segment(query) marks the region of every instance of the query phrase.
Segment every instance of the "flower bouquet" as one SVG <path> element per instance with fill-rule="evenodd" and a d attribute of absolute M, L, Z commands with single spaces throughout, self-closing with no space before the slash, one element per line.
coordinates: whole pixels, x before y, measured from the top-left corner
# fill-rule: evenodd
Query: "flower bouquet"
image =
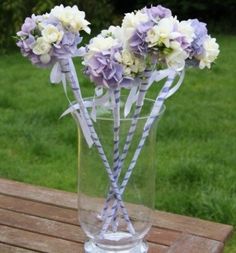
<path fill-rule="evenodd" d="M 148 248 L 143 239 L 151 227 L 151 211 L 154 206 L 155 176 L 154 164 L 155 160 L 155 139 L 156 123 L 164 111 L 164 102 L 178 90 L 183 81 L 185 69 L 189 67 L 210 68 L 219 53 L 219 47 L 215 39 L 208 35 L 206 25 L 196 19 L 180 21 L 172 14 L 170 10 L 159 5 L 125 14 L 121 26 L 111 26 L 92 39 L 83 47 L 77 48 L 82 40 L 80 32 L 84 31 L 90 34 L 89 23 L 85 18 L 85 13 L 79 10 L 77 6 L 65 7 L 60 4 L 44 15 L 28 17 L 17 34 L 18 38 L 17 45 L 25 57 L 29 58 L 34 65 L 52 68 L 50 78 L 52 83 L 62 83 L 69 102 L 69 107 L 62 116 L 71 113 L 79 126 L 79 216 L 81 225 L 90 240 L 85 244 L 85 252 L 147 252 Z M 84 74 L 88 76 L 95 86 L 94 96 L 90 98 L 83 98 L 72 58 L 81 56 L 84 67 Z M 163 87 L 153 89 L 159 90 L 154 100 L 146 98 L 148 90 L 158 84 Z M 76 101 L 71 102 L 67 94 L 67 85 L 73 92 Z"/>

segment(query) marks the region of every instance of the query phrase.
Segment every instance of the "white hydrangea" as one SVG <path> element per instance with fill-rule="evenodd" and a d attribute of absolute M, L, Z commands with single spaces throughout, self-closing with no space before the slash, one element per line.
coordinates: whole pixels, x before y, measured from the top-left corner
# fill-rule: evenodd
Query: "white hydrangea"
<path fill-rule="evenodd" d="M 144 71 L 146 66 L 145 62 L 143 59 L 135 57 L 131 52 L 125 49 L 121 53 L 117 52 L 115 56 L 116 60 L 123 65 L 125 75 L 135 75 L 139 73 Z"/>
<path fill-rule="evenodd" d="M 37 38 L 36 42 L 33 48 L 33 53 L 37 55 L 41 55 L 48 54 L 51 49 L 51 47 L 50 43 L 49 43 L 46 41 L 45 40 L 43 37 L 38 37 L 40 38 Z"/>
<path fill-rule="evenodd" d="M 194 32 L 194 28 L 192 27 L 191 22 L 190 20 L 186 21 L 182 21 L 178 23 L 178 30 L 180 33 L 180 34 L 184 35 L 185 38 L 187 43 L 191 44 L 194 39 L 196 36 Z"/>
<path fill-rule="evenodd" d="M 85 61 L 89 59 L 96 53 L 108 50 L 113 47 L 119 45 L 119 41 L 118 40 L 111 37 L 104 37 L 100 35 L 92 39 L 92 40 L 88 46 L 87 45 L 88 51 L 84 56 Z"/>
<path fill-rule="evenodd" d="M 65 7 L 62 5 L 54 7 L 51 11 L 50 14 L 58 19 L 73 32 L 77 33 L 78 32 L 81 30 L 83 30 L 88 33 L 90 33 L 90 28 L 87 26 L 90 24 L 85 18 L 85 12 L 79 10 L 77 6 L 70 7 L 70 6 Z"/>
<path fill-rule="evenodd" d="M 168 49 L 170 46 L 170 41 L 174 39 L 179 36 L 179 33 L 175 31 L 175 27 L 178 23 L 177 19 L 173 17 L 168 17 L 170 18 L 164 18 L 159 21 L 158 25 L 153 26 L 147 33 L 147 37 L 146 40 L 150 45 L 148 46 L 152 47 L 156 45 L 165 45 Z"/>
<path fill-rule="evenodd" d="M 184 69 L 185 65 L 185 60 L 187 59 L 188 55 L 181 47 L 179 43 L 175 41 L 174 41 L 170 43 L 170 45 L 171 53 L 166 55 L 166 60 L 167 66 L 176 70 L 179 71 L 183 69 Z"/>
<path fill-rule="evenodd" d="M 137 27 L 139 25 L 148 21 L 149 19 L 149 18 L 147 14 L 142 12 L 143 11 L 136 11 L 138 12 L 127 13 L 124 18 L 122 22 L 122 27 L 124 34 L 124 35 L 127 41 L 130 38 Z"/>
<path fill-rule="evenodd" d="M 60 31 L 53 25 L 50 24 L 43 27 L 45 28 L 42 31 L 42 36 L 46 42 L 51 43 L 58 43 L 62 40 L 64 33 L 63 31 Z"/>
<path fill-rule="evenodd" d="M 200 69 L 202 69 L 206 67 L 209 68 L 211 67 L 211 63 L 215 61 L 219 53 L 220 52 L 218 43 L 217 43 L 215 38 L 211 38 L 209 35 L 204 42 L 203 44 L 204 52 L 203 54 L 198 57 L 198 58 L 200 61 L 199 65 Z"/>

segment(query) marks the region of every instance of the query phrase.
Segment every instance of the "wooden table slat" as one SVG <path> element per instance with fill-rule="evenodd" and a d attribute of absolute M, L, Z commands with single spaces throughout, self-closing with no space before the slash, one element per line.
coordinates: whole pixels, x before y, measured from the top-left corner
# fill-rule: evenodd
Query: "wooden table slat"
<path fill-rule="evenodd" d="M 223 248 L 223 243 L 218 241 L 203 238 L 196 236 L 185 234 L 178 240 L 169 248 L 168 253 L 218 253 L 222 252 Z"/>
<path fill-rule="evenodd" d="M 37 250 L 42 252 L 59 253 L 64 253 L 68 252 L 73 253 L 84 253 L 82 244 L 69 241 L 35 233 L 23 230 L 2 225 L 0 225 L 0 242 L 1 242 L 15 246 L 25 248 L 31 250 Z"/>
<path fill-rule="evenodd" d="M 40 202 L 46 203 L 63 207 L 73 208 L 73 209 L 77 207 L 77 197 L 75 193 L 65 192 L 60 190 L 52 189 L 44 188 L 46 187 L 35 186 L 28 184 L 23 183 L 5 179 L 0 179 L 0 193 L 8 195 L 27 199 Z"/>
<path fill-rule="evenodd" d="M 42 218 L 24 214 L 14 212 L 8 210 L 0 209 L 0 224 L 25 230 L 42 234 L 44 234 L 55 237 L 64 239 L 69 241 L 73 241 L 83 243 L 86 238 L 79 226 L 63 223 L 47 219 L 48 218 Z"/>
<path fill-rule="evenodd" d="M 149 242 L 149 246 L 148 253 L 167 253 L 169 248 L 169 247 L 161 245 L 150 243 Z"/>
<path fill-rule="evenodd" d="M 40 253 L 40 251 L 30 250 L 26 249 L 13 246 L 4 244 L 2 243 L 0 243 L 0 252 L 3 253 Z"/>
<path fill-rule="evenodd" d="M 14 197 L 0 194 L 0 208 L 8 209 L 9 210 L 13 210 L 20 213 L 31 214 L 35 216 L 41 217 L 45 217 L 50 219 L 67 223 L 74 224 L 78 224 L 78 219 L 77 210 L 73 209 L 74 210 L 71 209 L 55 206 L 49 204 L 36 202 L 31 200 L 21 199 Z"/>
<path fill-rule="evenodd" d="M 155 223 L 153 224 L 159 227 L 166 228 L 178 231 L 182 231 L 182 232 L 200 236 L 220 241 L 224 241 L 228 239 L 228 237 L 232 234 L 233 228 L 232 226 L 213 222 L 204 220 L 197 218 L 189 217 L 181 215 L 175 214 L 159 211 L 155 211 L 155 219 L 154 217 Z"/>

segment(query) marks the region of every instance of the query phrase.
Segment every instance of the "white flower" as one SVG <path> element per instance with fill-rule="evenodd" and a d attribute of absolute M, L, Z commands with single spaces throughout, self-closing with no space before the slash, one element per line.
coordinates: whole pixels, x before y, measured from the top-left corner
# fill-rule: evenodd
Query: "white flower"
<path fill-rule="evenodd" d="M 51 56 L 48 54 L 42 54 L 44 55 L 40 55 L 40 61 L 45 64 L 49 63 L 51 59 Z"/>
<path fill-rule="evenodd" d="M 46 41 L 45 41 L 43 37 L 38 37 L 40 38 L 37 38 L 35 45 L 33 47 L 33 53 L 37 55 L 41 55 L 46 54 L 50 51 L 51 47 L 51 45 Z"/>
<path fill-rule="evenodd" d="M 147 33 L 147 36 L 146 41 L 151 44 L 150 45 L 151 47 L 157 45 L 159 45 L 164 44 L 168 49 L 170 46 L 170 42 L 173 38 L 174 39 L 179 36 L 179 33 L 175 32 L 175 30 L 174 29 L 176 24 L 178 24 L 178 22 L 176 18 L 170 17 L 168 18 L 164 18 L 159 21 L 158 25 L 153 26 Z"/>
<path fill-rule="evenodd" d="M 57 43 L 61 41 L 64 34 L 64 32 L 63 31 L 59 31 L 54 25 L 48 24 L 50 25 L 46 25 L 42 31 L 42 35 L 45 41 L 49 43 Z"/>
<path fill-rule="evenodd" d="M 181 34 L 182 35 L 185 37 L 187 43 L 191 44 L 193 40 L 196 36 L 194 32 L 194 28 L 191 25 L 191 21 L 181 21 L 178 25 L 178 30 Z"/>
<path fill-rule="evenodd" d="M 148 21 L 149 19 L 148 15 L 147 14 L 140 11 L 136 11 L 138 12 L 127 13 L 124 18 L 122 22 L 122 27 L 124 34 L 125 38 L 128 40 L 132 35 L 135 30 L 136 30 L 137 26 Z"/>
<path fill-rule="evenodd" d="M 122 62 L 126 65 L 130 66 L 134 64 L 134 57 L 128 50 L 124 50 L 122 53 Z"/>
<path fill-rule="evenodd" d="M 145 61 L 136 57 L 132 53 L 125 49 L 121 53 L 117 52 L 115 55 L 116 60 L 123 65 L 125 75 L 133 75 L 144 71 L 146 66 L 145 63 Z"/>
<path fill-rule="evenodd" d="M 83 30 L 88 33 L 90 33 L 90 28 L 87 26 L 90 24 L 85 18 L 85 12 L 79 10 L 77 6 L 70 7 L 70 6 L 65 7 L 62 5 L 58 6 L 57 6 L 52 9 L 50 14 L 57 18 L 58 19 L 67 27 L 73 32 L 77 33 L 78 32 L 81 30 Z"/>
<path fill-rule="evenodd" d="M 108 50 L 113 47 L 118 45 L 119 44 L 118 40 L 115 39 L 111 37 L 107 37 L 105 38 L 102 36 L 98 36 L 94 38 L 93 38 L 91 42 L 87 47 L 88 48 L 88 52 L 86 53 L 84 57 L 85 61 L 89 59 L 96 53 Z"/>
<path fill-rule="evenodd" d="M 109 37 L 109 36 L 122 42 L 124 41 L 123 30 L 120 26 L 110 26 L 109 28 L 101 31 L 101 35 L 104 37 Z"/>
<path fill-rule="evenodd" d="M 181 47 L 179 43 L 175 41 L 174 41 L 170 43 L 170 47 L 172 50 L 172 52 L 166 56 L 166 62 L 168 66 L 169 67 L 174 69 L 178 71 L 182 70 L 185 66 L 185 60 L 187 59 L 188 55 Z"/>
<path fill-rule="evenodd" d="M 206 67 L 210 68 L 211 67 L 211 63 L 214 62 L 217 57 L 219 53 L 220 52 L 218 43 L 217 43 L 215 38 L 211 38 L 209 35 L 203 43 L 204 53 L 197 58 L 200 60 L 200 64 L 199 65 L 200 69 L 202 69 Z"/>
<path fill-rule="evenodd" d="M 158 44 L 160 38 L 159 29 L 157 25 L 153 26 L 147 33 L 146 42 L 150 43 L 149 44 L 149 47 L 152 47 Z"/>
<path fill-rule="evenodd" d="M 146 69 L 146 65 L 144 60 L 140 58 L 135 57 L 134 59 L 134 63 L 131 67 L 132 72 L 137 73 L 141 73 Z"/>

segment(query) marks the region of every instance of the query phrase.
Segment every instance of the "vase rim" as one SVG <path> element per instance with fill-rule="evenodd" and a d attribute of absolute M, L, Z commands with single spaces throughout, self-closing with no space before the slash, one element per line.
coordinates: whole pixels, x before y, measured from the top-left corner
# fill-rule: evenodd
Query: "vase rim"
<path fill-rule="evenodd" d="M 105 121 L 112 121 L 114 120 L 113 117 L 106 116 L 102 117 L 100 116 L 96 116 L 96 120 Z M 124 117 L 124 115 L 125 114 L 121 113 L 122 117 L 120 117 L 120 121 L 131 121 L 134 119 L 131 117 Z M 159 112 L 159 116 L 162 116 L 166 109 L 166 106 L 163 104 L 161 108 L 161 111 Z M 142 116 L 138 117 L 137 119 L 139 120 L 143 120 L 148 119 L 149 115 L 150 117 L 150 111 L 149 114 Z M 151 102 L 154 106 L 155 101 L 154 99 L 148 98 L 144 98 L 144 102 L 145 101 Z M 85 97 L 84 100 L 87 100 L 92 99 L 95 97 Z M 122 95 L 121 97 L 127 97 L 126 95 Z"/>

